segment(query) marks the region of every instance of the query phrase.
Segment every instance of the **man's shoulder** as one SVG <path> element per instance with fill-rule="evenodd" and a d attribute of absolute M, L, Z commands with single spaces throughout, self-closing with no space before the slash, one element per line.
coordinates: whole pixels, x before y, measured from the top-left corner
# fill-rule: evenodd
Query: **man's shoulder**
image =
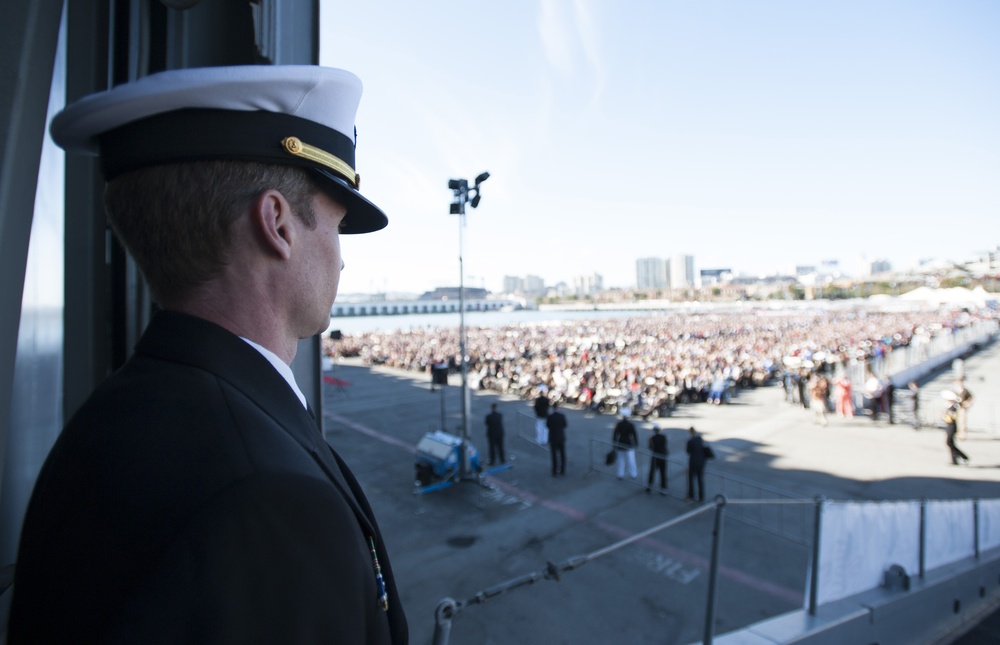
<path fill-rule="evenodd" d="M 293 438 L 290 430 L 308 422 L 292 392 L 286 398 L 271 394 L 263 401 L 213 373 L 197 367 L 136 356 L 127 366 L 107 379 L 87 400 L 68 422 L 54 448 L 52 460 L 80 461 L 80 455 L 94 455 L 96 463 L 120 472 L 122 477 L 144 475 L 140 464 L 183 465 L 169 469 L 179 477 L 190 476 L 201 467 L 219 473 L 229 472 L 234 475 L 273 463 L 299 462 L 309 456 Z"/>

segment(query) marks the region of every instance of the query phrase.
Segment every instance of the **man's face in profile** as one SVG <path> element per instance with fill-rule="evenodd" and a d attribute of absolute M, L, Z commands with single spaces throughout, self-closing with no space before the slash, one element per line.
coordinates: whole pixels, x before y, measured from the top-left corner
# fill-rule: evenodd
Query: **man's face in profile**
<path fill-rule="evenodd" d="M 302 225 L 303 240 L 298 289 L 302 293 L 297 300 L 300 333 L 303 338 L 324 332 L 329 325 L 330 311 L 336 297 L 341 273 L 344 266 L 340 245 L 340 229 L 346 215 L 346 208 L 335 199 L 320 190 L 313 198 L 312 206 L 316 219 L 316 226 L 311 230 Z"/>

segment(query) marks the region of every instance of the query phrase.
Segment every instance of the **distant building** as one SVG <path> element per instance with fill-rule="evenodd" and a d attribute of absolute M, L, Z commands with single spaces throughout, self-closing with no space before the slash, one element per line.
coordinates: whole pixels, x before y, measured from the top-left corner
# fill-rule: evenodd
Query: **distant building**
<path fill-rule="evenodd" d="M 876 275 L 881 274 L 892 272 L 892 267 L 888 260 L 881 258 L 873 260 L 868 260 L 863 254 L 860 259 L 860 277 L 865 278 L 870 278 Z"/>
<path fill-rule="evenodd" d="M 973 258 L 961 264 L 972 274 L 977 275 L 996 274 L 1000 268 L 1000 245 L 992 250 L 978 252 Z"/>
<path fill-rule="evenodd" d="M 670 257 L 669 274 L 669 284 L 672 289 L 682 289 L 700 286 L 700 276 L 695 273 L 695 261 L 694 256 L 681 254 L 676 254 Z"/>
<path fill-rule="evenodd" d="M 574 279 L 574 290 L 578 298 L 592 296 L 604 289 L 603 282 L 603 277 L 599 274 L 595 274 L 580 276 Z"/>
<path fill-rule="evenodd" d="M 702 285 L 713 285 L 731 281 L 734 275 L 731 269 L 725 268 L 718 269 L 703 269 L 699 271 L 700 279 Z"/>
<path fill-rule="evenodd" d="M 509 294 L 516 294 L 523 293 L 523 279 L 516 276 L 504 276 L 503 281 L 503 292 Z"/>
<path fill-rule="evenodd" d="M 366 316 L 429 314 L 460 312 L 460 302 L 456 294 L 456 298 L 446 299 L 392 300 L 344 302 L 338 300 L 331 309 L 331 318 Z M 497 311 L 508 308 L 522 308 L 525 303 L 512 299 L 491 299 L 466 297 L 463 304 L 465 311 Z"/>
<path fill-rule="evenodd" d="M 565 298 L 571 295 L 570 287 L 564 282 L 561 281 L 553 286 L 547 288 L 546 293 L 547 297 Z"/>
<path fill-rule="evenodd" d="M 876 275 L 890 273 L 892 269 L 890 262 L 884 259 L 876 259 L 870 263 L 870 275 L 874 276 Z"/>
<path fill-rule="evenodd" d="M 512 276 L 505 276 L 503 281 L 504 293 L 524 295 L 539 295 L 544 294 L 546 289 L 544 281 L 541 277 L 533 275 L 529 275 L 524 277 Z"/>
<path fill-rule="evenodd" d="M 839 260 L 833 259 L 827 259 L 821 261 L 818 271 L 819 274 L 824 276 L 839 277 L 842 275 L 840 268 Z"/>
<path fill-rule="evenodd" d="M 663 289 L 669 286 L 668 277 L 668 264 L 663 258 L 650 257 L 636 259 L 636 285 L 638 290 L 656 290 Z"/>
<path fill-rule="evenodd" d="M 533 275 L 527 275 L 524 280 L 524 291 L 528 294 L 540 294 L 545 292 L 545 282 L 541 277 Z"/>
<path fill-rule="evenodd" d="M 459 287 L 439 287 L 434 290 L 424 293 L 417 298 L 422 301 L 429 300 L 459 300 L 461 295 Z M 467 300 L 485 300 L 489 294 L 488 290 L 481 288 L 464 287 L 464 298 Z"/>

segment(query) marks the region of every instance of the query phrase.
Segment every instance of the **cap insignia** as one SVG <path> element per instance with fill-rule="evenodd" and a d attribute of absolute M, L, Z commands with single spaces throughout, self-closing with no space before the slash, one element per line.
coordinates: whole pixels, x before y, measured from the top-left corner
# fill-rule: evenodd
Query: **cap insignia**
<path fill-rule="evenodd" d="M 320 164 L 331 169 L 344 177 L 357 190 L 359 183 L 359 176 L 350 165 L 338 157 L 316 147 L 303 142 L 295 136 L 289 136 L 282 140 L 283 147 L 290 154 L 301 157 Z"/>

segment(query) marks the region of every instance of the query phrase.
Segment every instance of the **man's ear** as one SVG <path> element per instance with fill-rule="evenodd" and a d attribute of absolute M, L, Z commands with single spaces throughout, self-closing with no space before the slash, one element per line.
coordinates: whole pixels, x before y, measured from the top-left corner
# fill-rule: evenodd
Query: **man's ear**
<path fill-rule="evenodd" d="M 286 260 L 290 258 L 292 245 L 294 241 L 295 230 L 292 224 L 293 216 L 290 205 L 281 192 L 270 189 L 261 194 L 254 202 L 252 216 L 253 223 L 259 237 L 265 247 L 282 259 Z"/>

